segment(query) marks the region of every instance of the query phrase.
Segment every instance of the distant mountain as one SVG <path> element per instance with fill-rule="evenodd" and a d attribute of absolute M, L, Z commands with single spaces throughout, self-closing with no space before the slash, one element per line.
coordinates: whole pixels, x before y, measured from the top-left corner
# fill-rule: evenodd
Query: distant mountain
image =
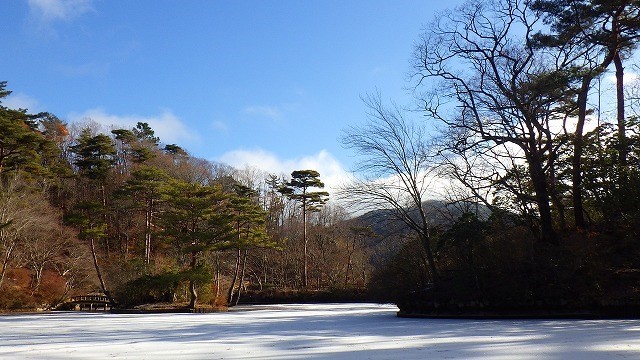
<path fill-rule="evenodd" d="M 411 231 L 407 225 L 396 217 L 391 209 L 380 209 L 368 212 L 356 218 L 356 220 L 361 226 L 368 227 L 377 235 L 377 239 L 372 242 L 377 243 L 383 241 L 391 237 L 404 237 L 410 234 Z M 422 203 L 431 224 L 435 227 L 446 227 L 451 224 L 464 213 L 470 211 L 476 213 L 481 218 L 488 218 L 490 211 L 485 205 L 474 203 L 457 204 L 453 205 L 441 200 L 429 200 Z M 413 209 L 409 211 L 417 216 L 417 209 Z"/>

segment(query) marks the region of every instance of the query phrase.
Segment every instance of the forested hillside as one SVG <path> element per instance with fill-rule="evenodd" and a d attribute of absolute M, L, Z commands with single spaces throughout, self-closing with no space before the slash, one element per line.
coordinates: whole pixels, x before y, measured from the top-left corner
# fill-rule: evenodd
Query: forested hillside
<path fill-rule="evenodd" d="M 163 144 L 146 122 L 129 129 L 104 129 L 90 122 L 70 125 L 49 113 L 31 114 L 27 111 L 1 107 L 0 112 L 0 248 L 2 259 L 0 278 L 1 308 L 8 309 L 55 307 L 71 296 L 95 292 L 106 294 L 116 306 L 125 307 L 158 302 L 196 306 L 236 304 L 245 291 L 282 292 L 364 288 L 370 269 L 361 229 L 339 206 L 325 204 L 327 196 L 318 172 L 311 170 L 296 171 L 290 181 L 281 174 L 266 174 L 254 169 L 237 169 L 191 156 L 178 144 Z M 1 83 L 2 99 L 9 94 L 6 83 Z"/>

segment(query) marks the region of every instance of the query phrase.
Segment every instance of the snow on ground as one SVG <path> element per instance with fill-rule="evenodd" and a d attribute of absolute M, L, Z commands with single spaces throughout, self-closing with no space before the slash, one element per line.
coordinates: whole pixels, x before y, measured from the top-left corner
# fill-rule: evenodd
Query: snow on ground
<path fill-rule="evenodd" d="M 619 358 L 640 359 L 640 320 L 465 320 L 396 318 L 396 306 L 371 304 L 323 304 L 315 305 L 244 306 L 245 311 L 207 314 L 120 314 L 68 312 L 0 316 L 0 359 L 281 359 L 492 359 L 612 359 Z"/>

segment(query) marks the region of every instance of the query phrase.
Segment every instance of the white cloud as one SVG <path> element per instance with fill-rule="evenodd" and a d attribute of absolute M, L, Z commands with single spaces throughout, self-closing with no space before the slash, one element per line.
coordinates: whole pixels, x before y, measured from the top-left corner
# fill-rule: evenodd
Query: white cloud
<path fill-rule="evenodd" d="M 31 113 L 35 113 L 39 112 L 39 105 L 37 100 L 25 94 L 21 93 L 13 93 L 6 98 L 2 100 L 2 105 L 8 108 L 13 109 L 27 109 Z"/>
<path fill-rule="evenodd" d="M 325 184 L 325 190 L 329 192 L 330 200 L 348 208 L 348 211 L 357 216 L 371 209 L 364 204 L 358 205 L 352 204 L 346 199 L 338 196 L 338 190 L 355 181 L 354 176 L 328 151 L 322 150 L 315 154 L 289 159 L 283 159 L 268 151 L 261 149 L 253 150 L 234 150 L 224 154 L 215 160 L 232 166 L 238 169 L 247 167 L 259 169 L 272 174 L 289 176 L 293 170 L 312 169 L 320 172 L 320 178 Z M 451 180 L 437 177 L 433 174 L 422 174 L 424 182 L 420 185 L 424 186 L 424 200 L 431 199 L 444 199 L 446 191 L 451 185 Z M 363 180 L 365 183 L 382 185 L 398 185 L 398 189 L 402 188 L 401 182 L 397 176 L 391 175 L 383 178 L 368 180 Z M 385 202 L 373 201 L 373 208 L 381 208 L 387 206 Z M 406 194 L 401 191 L 393 194 L 400 200 L 406 200 Z"/>
<path fill-rule="evenodd" d="M 243 109 L 243 113 L 251 115 L 255 115 L 268 118 L 274 120 L 280 120 L 283 115 L 283 111 L 279 107 L 275 106 L 249 106 Z"/>
<path fill-rule="evenodd" d="M 300 103 L 295 101 L 291 102 L 285 102 L 273 105 L 248 105 L 241 109 L 240 113 L 251 118 L 258 119 L 268 119 L 277 124 L 281 124 L 287 121 L 290 116 L 298 111 L 302 108 Z M 293 91 L 298 96 L 303 96 L 304 89 L 294 89 Z"/>
<path fill-rule="evenodd" d="M 97 108 L 88 110 L 82 113 L 73 113 L 69 115 L 70 122 L 81 122 L 89 119 L 106 127 L 117 126 L 128 128 L 133 128 L 139 122 L 144 122 L 148 123 L 163 143 L 182 143 L 197 140 L 197 136 L 192 133 L 180 119 L 167 109 L 160 114 L 152 116 L 128 115 L 115 115 L 106 113 L 104 109 Z"/>
<path fill-rule="evenodd" d="M 93 10 L 92 4 L 93 0 L 28 0 L 28 3 L 31 13 L 46 22 L 58 20 L 68 21 L 85 13 Z"/>
<path fill-rule="evenodd" d="M 623 78 L 623 80 L 625 83 L 637 81 L 640 77 L 640 74 L 632 72 L 625 72 Z M 616 73 L 609 73 L 606 77 L 605 75 L 605 80 L 610 83 L 615 84 L 617 81 L 615 74 Z"/>
<path fill-rule="evenodd" d="M 312 169 L 320 172 L 320 178 L 325 184 L 325 188 L 330 194 L 335 192 L 337 189 L 347 177 L 348 173 L 339 161 L 332 156 L 328 151 L 322 150 L 316 154 L 290 159 L 283 159 L 279 158 L 273 153 L 260 149 L 254 150 L 233 150 L 222 155 L 217 160 L 238 168 L 249 166 L 271 173 L 279 175 L 283 174 L 288 176 L 293 170 Z"/>

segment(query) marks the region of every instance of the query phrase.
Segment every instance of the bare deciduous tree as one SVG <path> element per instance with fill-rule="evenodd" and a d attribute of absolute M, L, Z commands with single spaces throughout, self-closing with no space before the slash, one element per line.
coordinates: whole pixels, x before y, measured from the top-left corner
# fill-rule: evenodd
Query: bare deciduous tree
<path fill-rule="evenodd" d="M 383 105 L 379 94 L 363 99 L 369 110 L 367 123 L 360 127 L 350 127 L 341 141 L 344 146 L 355 151 L 361 157 L 354 170 L 363 176 L 354 179 L 340 190 L 339 196 L 346 200 L 350 207 L 366 210 L 376 210 L 385 209 L 395 218 L 405 223 L 413 232 L 420 241 L 426 256 L 432 281 L 437 282 L 438 274 L 431 243 L 432 226 L 423 205 L 430 191 L 433 173 L 429 158 L 426 154 L 425 134 L 423 129 L 407 119 L 398 107 L 388 108 Z"/>
<path fill-rule="evenodd" d="M 0 188 L 0 253 L 1 257 L 0 288 L 3 283 L 8 269 L 19 256 L 19 252 L 27 239 L 38 234 L 48 221 L 43 215 L 53 211 L 41 192 L 36 191 L 25 184 L 19 175 L 15 174 L 6 178 Z"/>
<path fill-rule="evenodd" d="M 562 120 L 558 110 L 565 100 L 569 74 L 555 66 L 555 61 L 536 48 L 531 39 L 538 19 L 530 9 L 528 1 L 510 0 L 483 1 L 472 1 L 455 10 L 443 14 L 427 28 L 415 51 L 413 59 L 414 76 L 418 89 L 429 88 L 420 96 L 427 114 L 443 123 L 452 137 L 447 150 L 459 155 L 466 154 L 468 160 L 474 156 L 482 156 L 502 164 L 526 164 L 527 175 L 533 191 L 530 197 L 535 202 L 541 240 L 552 243 L 558 242 L 552 220 L 550 201 L 552 191 L 548 179 L 557 146 L 553 130 Z M 498 172 L 494 177 L 497 182 L 506 174 Z M 522 197 L 525 193 L 516 193 Z"/>

